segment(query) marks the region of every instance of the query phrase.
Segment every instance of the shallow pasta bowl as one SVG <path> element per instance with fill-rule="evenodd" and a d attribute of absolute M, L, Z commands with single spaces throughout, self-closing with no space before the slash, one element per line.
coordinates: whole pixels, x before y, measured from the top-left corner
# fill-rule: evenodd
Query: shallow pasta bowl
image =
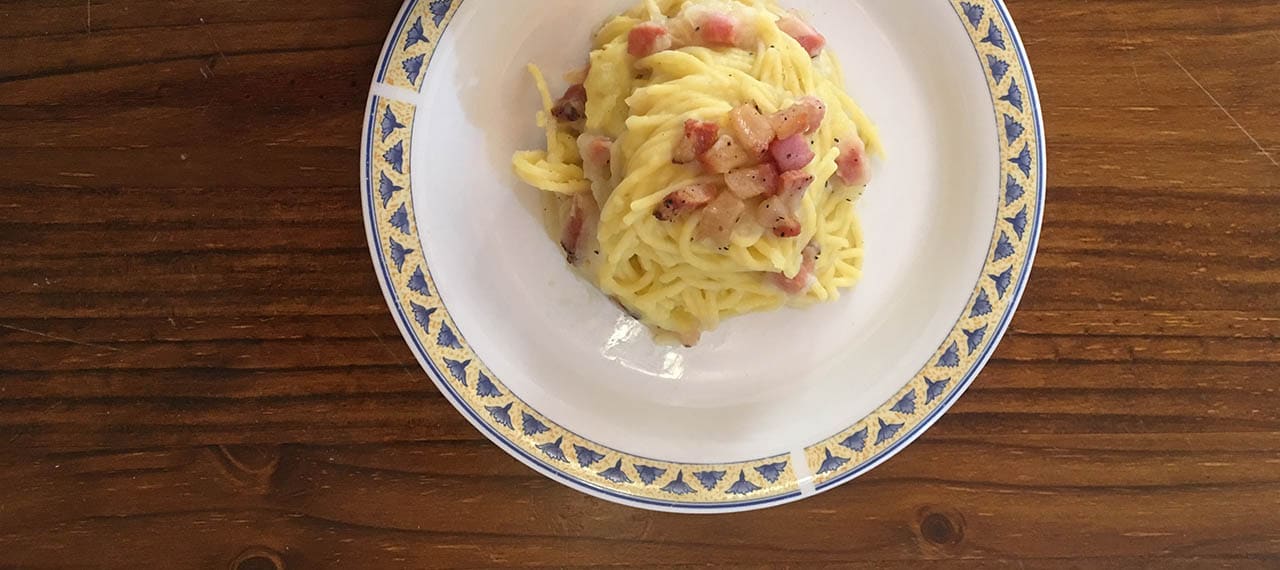
<path fill-rule="evenodd" d="M 364 125 L 362 157 L 363 203 L 374 264 L 393 315 L 427 374 L 465 417 L 498 446 L 546 476 L 594 496 L 638 507 L 682 512 L 727 512 L 778 505 L 830 489 L 868 471 L 913 441 L 957 400 L 987 361 L 1008 324 L 1029 276 L 1042 216 L 1045 177 L 1043 128 L 1031 70 L 1010 16 L 1001 1 L 790 0 L 782 3 L 808 13 L 843 60 L 851 94 L 878 124 L 888 153 L 859 207 L 867 242 L 864 280 L 838 303 L 731 319 L 692 349 L 664 346 L 564 264 L 563 254 L 544 228 L 540 196 L 517 179 L 509 166 L 512 151 L 535 147 L 542 133 L 532 121 L 540 102 L 523 68 L 533 60 L 550 72 L 580 66 L 596 25 L 635 2 L 408 0 L 396 21 L 376 71 Z"/>

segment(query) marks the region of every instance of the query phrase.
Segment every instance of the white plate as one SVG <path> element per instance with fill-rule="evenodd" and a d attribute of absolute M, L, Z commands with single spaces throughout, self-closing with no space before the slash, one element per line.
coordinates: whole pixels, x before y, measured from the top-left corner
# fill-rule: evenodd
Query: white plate
<path fill-rule="evenodd" d="M 690 512 L 726 512 L 781 504 L 831 488 L 877 465 L 918 436 L 950 406 L 977 374 L 1007 326 L 1028 277 L 1041 220 L 1045 175 L 1042 125 L 1030 67 L 1006 8 L 997 0 L 783 0 L 811 16 L 844 63 L 851 93 L 879 125 L 888 154 L 860 206 L 867 242 L 864 280 L 839 303 L 729 320 L 694 349 L 661 347 L 590 284 L 573 275 L 542 225 L 539 195 L 516 179 L 509 164 L 513 151 L 537 147 L 542 134 L 532 121 L 540 102 L 523 67 L 534 60 L 553 77 L 584 62 L 594 27 L 636 1 L 408 0 L 393 29 L 372 86 L 362 154 L 366 219 L 374 262 L 393 313 L 411 347 L 438 387 L 479 430 L 512 455 L 552 478 L 599 497 L 639 507 Z"/>

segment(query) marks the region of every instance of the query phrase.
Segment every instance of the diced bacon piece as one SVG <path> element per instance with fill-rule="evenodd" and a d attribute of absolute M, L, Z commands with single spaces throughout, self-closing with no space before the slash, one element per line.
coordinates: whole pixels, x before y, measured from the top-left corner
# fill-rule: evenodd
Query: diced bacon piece
<path fill-rule="evenodd" d="M 748 199 L 758 196 L 771 196 L 777 193 L 779 181 L 777 169 L 773 164 L 767 162 L 754 167 L 743 168 L 732 171 L 725 175 L 726 183 L 730 191 L 740 199 Z"/>
<path fill-rule="evenodd" d="M 836 176 L 847 185 L 854 186 L 866 185 L 870 180 L 870 170 L 865 145 L 861 139 L 855 136 L 849 140 L 842 142 L 839 147 L 840 153 L 836 161 L 837 167 Z"/>
<path fill-rule="evenodd" d="M 778 195 L 789 208 L 798 208 L 801 201 L 809 188 L 815 179 L 814 176 L 802 170 L 794 170 L 783 173 L 779 178 L 779 190 Z"/>
<path fill-rule="evenodd" d="M 690 119 L 685 122 L 683 139 L 678 142 L 674 152 L 673 161 L 680 164 L 686 164 L 694 162 L 702 155 L 714 146 L 719 136 L 719 126 L 714 123 Z"/>
<path fill-rule="evenodd" d="M 561 245 L 565 252 L 569 263 L 576 265 L 582 260 L 582 250 L 587 240 L 588 229 L 595 224 L 599 216 L 599 209 L 592 192 L 583 192 L 573 195 L 572 200 L 572 209 L 563 229 L 561 239 Z"/>
<path fill-rule="evenodd" d="M 723 174 L 750 163 L 753 157 L 748 150 L 728 135 L 722 135 L 713 146 L 699 157 L 702 164 L 709 172 Z"/>
<path fill-rule="evenodd" d="M 774 196 L 763 201 L 757 209 L 757 221 L 764 227 L 768 229 L 777 236 L 783 238 L 790 238 L 799 236 L 802 230 L 801 224 L 794 210 L 786 204 L 780 196 Z"/>
<path fill-rule="evenodd" d="M 589 134 L 582 134 L 578 139 L 579 152 L 583 160 L 583 167 L 588 179 L 594 182 L 601 182 L 609 180 L 611 176 L 610 166 L 612 155 L 613 140 L 604 136 Z"/>
<path fill-rule="evenodd" d="M 717 12 L 711 12 L 704 15 L 698 23 L 697 30 L 700 40 L 706 45 L 712 47 L 727 47 L 736 46 L 738 41 L 739 23 L 734 17 L 728 14 Z"/>
<path fill-rule="evenodd" d="M 586 118 L 586 111 L 587 93 L 585 87 L 581 84 L 575 84 L 568 88 L 565 93 L 552 108 L 552 115 L 558 120 L 569 123 L 573 123 Z"/>
<path fill-rule="evenodd" d="M 653 54 L 670 49 L 673 44 L 673 38 L 664 25 L 654 22 L 645 22 L 633 27 L 628 36 L 628 51 L 631 56 L 638 58 L 643 58 Z"/>
<path fill-rule="evenodd" d="M 787 138 L 775 140 L 770 147 L 770 152 L 779 170 L 783 172 L 802 169 L 812 162 L 816 156 L 803 136 L 798 134 Z"/>
<path fill-rule="evenodd" d="M 792 105 L 770 116 L 769 120 L 778 138 L 788 138 L 797 134 L 812 134 L 819 129 L 826 114 L 826 105 L 817 97 L 805 96 Z"/>
<path fill-rule="evenodd" d="M 816 281 L 816 272 L 817 260 L 820 250 L 816 244 L 810 243 L 803 251 L 803 261 L 799 271 L 793 278 L 787 278 L 783 273 L 775 273 L 771 274 L 772 281 L 778 288 L 792 295 L 798 295 L 807 291 Z"/>
<path fill-rule="evenodd" d="M 746 210 L 746 204 L 731 192 L 723 192 L 704 209 L 702 218 L 697 229 L 699 239 L 707 240 L 718 247 L 729 245 L 735 228 Z"/>
<path fill-rule="evenodd" d="M 739 143 L 760 157 L 764 156 L 768 150 L 770 144 L 775 137 L 773 128 L 769 120 L 765 117 L 752 104 L 742 104 L 729 113 L 729 126 L 730 130 Z"/>
<path fill-rule="evenodd" d="M 683 214 L 705 206 L 717 197 L 718 189 L 712 184 L 692 184 L 668 194 L 655 210 L 654 214 L 656 218 L 662 221 L 671 221 Z"/>
<path fill-rule="evenodd" d="M 793 15 L 789 15 L 784 17 L 777 22 L 779 29 L 793 38 L 804 48 L 811 57 L 818 57 L 826 46 L 826 38 L 806 22 Z"/>

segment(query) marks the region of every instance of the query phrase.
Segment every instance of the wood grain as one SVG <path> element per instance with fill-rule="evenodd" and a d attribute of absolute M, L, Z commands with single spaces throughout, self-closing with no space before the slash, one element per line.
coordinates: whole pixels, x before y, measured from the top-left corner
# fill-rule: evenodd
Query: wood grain
<path fill-rule="evenodd" d="M 388 315 L 368 260 L 359 208 L 357 150 L 368 79 L 399 1 L 340 2 L 0 0 L 0 190 L 0 568 L 354 568 L 532 566 L 666 566 L 932 568 L 963 564 L 999 568 L 1280 568 L 1280 80 L 1280 5 L 1273 0 L 1114 0 L 1009 0 L 1038 75 L 1047 124 L 1051 184 L 1042 244 L 1030 288 L 1008 336 L 972 390 L 920 441 L 863 479 L 811 500 L 759 513 L 713 518 L 643 513 L 590 499 L 536 475 L 482 439 L 427 382 Z"/>

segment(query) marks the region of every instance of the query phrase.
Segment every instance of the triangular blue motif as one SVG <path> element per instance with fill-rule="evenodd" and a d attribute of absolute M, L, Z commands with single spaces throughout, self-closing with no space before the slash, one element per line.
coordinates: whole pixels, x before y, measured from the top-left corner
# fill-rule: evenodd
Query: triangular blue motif
<path fill-rule="evenodd" d="M 987 58 L 988 65 L 991 71 L 992 77 L 997 84 L 1001 83 L 1009 70 L 1009 64 L 992 55 L 988 55 Z"/>
<path fill-rule="evenodd" d="M 906 424 L 898 423 L 888 423 L 881 419 L 879 421 L 880 427 L 876 439 L 876 446 L 892 439 L 901 429 Z"/>
<path fill-rule="evenodd" d="M 578 464 L 582 467 L 588 467 L 596 463 L 604 458 L 604 455 L 582 446 L 574 444 L 573 447 Z"/>
<path fill-rule="evenodd" d="M 819 475 L 821 475 L 833 472 L 839 469 L 850 461 L 850 459 L 833 455 L 829 448 L 825 452 L 825 459 L 821 464 L 817 473 Z"/>
<path fill-rule="evenodd" d="M 931 403 L 943 394 L 947 386 L 950 382 L 950 379 L 935 381 L 925 378 L 927 387 L 926 392 L 926 404 Z"/>
<path fill-rule="evenodd" d="M 684 482 L 683 473 L 681 470 L 675 479 L 663 487 L 662 488 L 663 491 L 676 495 L 681 496 L 694 493 L 697 491 Z"/>
<path fill-rule="evenodd" d="M 632 483 L 631 478 L 621 469 L 622 463 L 619 459 L 614 466 L 598 473 L 602 477 L 610 481 L 617 483 Z"/>
<path fill-rule="evenodd" d="M 403 141 L 401 141 L 386 151 L 383 155 L 384 160 L 388 163 L 395 172 L 402 174 L 404 173 L 404 152 Z"/>
<path fill-rule="evenodd" d="M 787 461 L 783 461 L 775 463 L 763 465 L 755 467 L 755 471 L 768 482 L 775 483 L 780 479 L 787 465 Z"/>
<path fill-rule="evenodd" d="M 389 238 L 390 249 L 390 253 L 392 260 L 395 265 L 398 272 L 403 270 L 403 266 L 407 256 L 416 250 L 406 248 L 393 239 Z"/>
<path fill-rule="evenodd" d="M 527 436 L 537 435 L 549 431 L 549 429 L 545 424 L 526 412 L 522 412 L 522 432 Z"/>
<path fill-rule="evenodd" d="M 467 370 L 471 362 L 470 360 L 460 361 L 445 358 L 444 361 L 452 377 L 464 386 L 468 385 L 467 374 Z"/>
<path fill-rule="evenodd" d="M 939 359 L 937 363 L 938 366 L 947 367 L 956 367 L 960 365 L 959 348 L 957 343 L 953 342 L 950 346 Z"/>
<path fill-rule="evenodd" d="M 1006 95 L 1001 97 L 1000 100 L 1008 102 L 1008 103 L 1019 111 L 1023 111 L 1023 99 L 1021 91 L 1015 78 L 1011 83 Z"/>
<path fill-rule="evenodd" d="M 405 72 L 406 78 L 411 85 L 416 85 L 425 60 L 425 55 L 419 55 L 408 59 L 403 62 L 402 66 Z"/>
<path fill-rule="evenodd" d="M 746 495 L 758 491 L 760 487 L 746 480 L 745 471 L 740 471 L 740 477 L 726 492 L 726 494 L 739 495 Z"/>
<path fill-rule="evenodd" d="M 437 336 L 437 344 L 442 347 L 457 349 L 461 349 L 462 346 L 457 337 L 452 330 L 447 324 L 442 323 L 440 332 Z"/>
<path fill-rule="evenodd" d="M 406 235 L 411 235 L 411 230 L 410 223 L 406 207 L 403 203 L 400 207 L 389 219 L 390 224 L 402 233 Z"/>
<path fill-rule="evenodd" d="M 635 470 L 641 481 L 643 483 L 647 486 L 652 484 L 666 473 L 666 469 L 662 468 L 642 465 L 636 465 Z"/>
<path fill-rule="evenodd" d="M 998 275 L 989 275 L 989 277 L 993 282 L 997 289 L 998 296 L 1002 299 L 1012 283 L 1012 268 L 1010 268 Z"/>
<path fill-rule="evenodd" d="M 987 327 L 985 326 L 974 330 L 964 330 L 964 334 L 966 335 L 967 343 L 968 353 L 971 354 L 980 347 L 987 331 Z"/>
<path fill-rule="evenodd" d="M 414 320 L 421 326 L 424 331 L 429 331 L 431 318 L 432 316 L 437 310 L 436 308 L 432 308 L 428 309 L 410 301 L 411 310 L 414 316 Z"/>
<path fill-rule="evenodd" d="M 868 428 L 865 427 L 846 438 L 839 443 L 842 446 L 856 452 L 861 452 L 865 447 L 868 435 Z"/>
<path fill-rule="evenodd" d="M 694 472 L 693 475 L 701 484 L 706 490 L 712 490 L 716 487 L 726 474 L 726 471 L 701 471 L 699 472 Z"/>
<path fill-rule="evenodd" d="M 1027 143 L 1019 154 L 1018 156 L 1009 160 L 1009 162 L 1018 166 L 1025 176 L 1030 176 L 1032 165 L 1032 158 L 1029 146 Z"/>
<path fill-rule="evenodd" d="M 380 131 L 383 143 L 396 130 L 406 127 L 405 125 L 399 122 L 397 118 L 393 113 L 390 106 L 384 109 L 384 114 L 380 122 Z"/>
<path fill-rule="evenodd" d="M 540 444 L 536 446 L 543 454 L 552 459 L 561 462 L 567 462 L 567 459 L 562 450 L 561 445 L 563 441 L 563 436 L 552 442 Z"/>
<path fill-rule="evenodd" d="M 909 415 L 914 413 L 916 408 L 916 395 L 914 390 L 909 392 L 892 407 L 891 411 Z"/>
<path fill-rule="evenodd" d="M 429 11 L 433 17 L 433 22 L 437 28 L 440 26 L 448 12 L 452 4 L 453 0 L 433 0 L 429 6 Z"/>
<path fill-rule="evenodd" d="M 408 31 L 406 35 L 406 41 L 403 49 L 407 50 L 417 43 L 429 42 L 424 30 L 422 18 L 418 18 Z"/>
<path fill-rule="evenodd" d="M 992 19 L 987 36 L 981 40 L 983 43 L 987 43 L 1003 50 L 1006 46 L 1003 34 L 1002 32 L 993 19 Z"/>
<path fill-rule="evenodd" d="M 996 261 L 1000 261 L 1008 258 L 1014 255 L 1016 251 L 1007 234 L 1002 232 L 994 251 L 993 258 Z"/>
<path fill-rule="evenodd" d="M 483 398 L 496 397 L 501 397 L 503 394 L 489 378 L 482 372 L 480 372 L 476 383 L 476 395 Z"/>
<path fill-rule="evenodd" d="M 970 25 L 976 30 L 981 23 L 984 15 L 984 9 L 981 7 L 968 2 L 961 2 L 960 4 L 963 12 Z"/>
<path fill-rule="evenodd" d="M 1025 194 L 1025 190 L 1012 175 L 1007 175 L 1007 178 L 1005 188 L 1005 206 L 1010 205 L 1022 198 Z"/>
<path fill-rule="evenodd" d="M 1006 137 L 1009 144 L 1012 144 L 1018 140 L 1025 131 L 1024 127 L 1013 117 L 1007 114 L 1004 117 L 1004 125 Z"/>
<path fill-rule="evenodd" d="M 513 403 L 509 403 L 505 406 L 486 406 L 485 408 L 496 422 L 510 429 L 513 429 L 512 419 L 509 412 L 513 405 Z"/>
<path fill-rule="evenodd" d="M 1019 240 L 1023 239 L 1028 222 L 1028 212 L 1027 207 L 1024 206 L 1020 212 L 1013 217 L 1005 218 L 1006 222 L 1010 223 L 1016 234 Z"/>
<path fill-rule="evenodd" d="M 378 186 L 378 192 L 384 208 L 389 204 L 395 193 L 403 189 L 403 187 L 397 185 L 384 173 L 380 173 L 380 178 Z"/>
<path fill-rule="evenodd" d="M 415 270 L 408 283 L 408 286 L 410 290 L 425 296 L 431 296 L 425 275 L 420 267 L 415 269 Z"/>
<path fill-rule="evenodd" d="M 991 313 L 993 309 L 987 293 L 985 289 L 980 289 L 972 310 L 969 316 L 972 318 L 984 316 Z"/>

